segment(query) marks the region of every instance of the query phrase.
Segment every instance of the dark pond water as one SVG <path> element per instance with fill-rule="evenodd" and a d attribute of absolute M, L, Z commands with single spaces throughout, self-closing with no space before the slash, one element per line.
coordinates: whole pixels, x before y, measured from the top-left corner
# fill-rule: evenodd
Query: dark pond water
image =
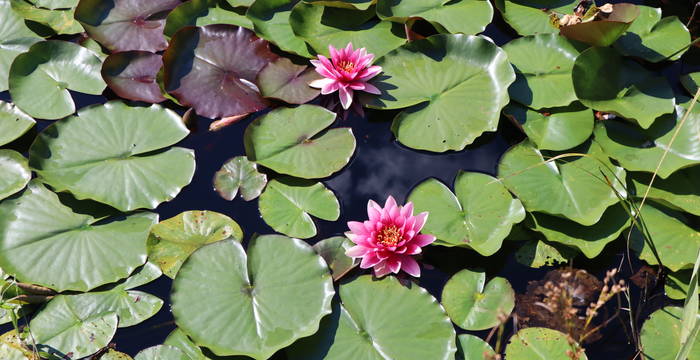
<path fill-rule="evenodd" d="M 430 177 L 434 177 L 450 185 L 459 170 L 474 171 L 495 175 L 498 160 L 508 147 L 524 139 L 517 129 L 503 118 L 498 132 L 484 135 L 465 150 L 438 155 L 410 150 L 396 143 L 390 131 L 392 112 L 368 111 L 366 118 L 352 117 L 346 120 L 338 120 L 337 126 L 351 126 L 357 139 L 357 151 L 352 161 L 344 170 L 325 180 L 325 184 L 335 192 L 341 204 L 341 216 L 337 222 L 317 221 L 319 236 L 309 240 L 310 243 L 345 232 L 347 220 L 365 220 L 367 199 L 383 202 L 391 194 L 399 201 L 403 201 L 415 185 Z M 196 151 L 197 167 L 193 181 L 171 202 L 162 204 L 156 210 L 162 220 L 188 210 L 213 210 L 230 216 L 240 224 L 248 237 L 255 233 L 274 233 L 262 220 L 257 209 L 257 201 L 246 202 L 239 198 L 232 201 L 223 200 L 213 189 L 212 180 L 214 174 L 228 158 L 244 154 L 243 131 L 251 119 L 244 120 L 218 132 L 206 132 L 210 120 L 200 118 L 197 122 L 198 129 L 179 144 Z M 465 249 L 430 247 L 426 249 L 423 262 L 428 265 L 420 279 L 420 285 L 439 299 L 442 288 L 451 275 L 465 267 L 486 269 L 488 277 L 499 276 L 507 278 L 519 294 L 525 292 L 529 280 L 539 280 L 550 268 L 532 269 L 515 262 L 514 253 L 519 244 L 506 241 L 503 248 L 491 257 L 485 258 Z M 161 343 L 175 327 L 167 302 L 161 311 L 154 317 L 137 326 L 119 330 L 113 341 L 117 349 L 133 356 L 142 349 Z M 602 339 L 587 346 L 588 359 L 632 359 L 636 353 L 626 334 L 629 329 L 627 313 L 621 313 L 620 321 L 612 321 L 603 331 Z M 626 249 L 623 241 L 617 241 L 605 249 L 604 253 L 594 261 L 575 259 L 573 265 L 602 278 L 606 270 L 624 264 L 622 277 L 627 278 L 642 266 L 639 262 L 628 263 L 625 257 Z M 655 70 L 666 76 L 678 92 L 682 92 L 678 79 L 680 75 L 690 72 L 700 63 L 696 57 L 685 56 L 683 62 L 658 65 Z M 501 46 L 514 37 L 498 16 L 485 33 Z M 171 281 L 165 276 L 140 288 L 168 301 Z M 640 319 L 663 304 L 663 297 L 641 296 L 638 288 L 632 286 L 634 307 L 640 299 L 653 298 L 645 306 Z M 91 104 L 104 102 L 107 97 L 73 94 L 79 108 Z M 9 146 L 25 152 L 36 133 L 36 129 Z M 41 121 L 37 127 L 40 131 L 52 122 Z M 9 93 L 0 93 L 1 100 L 10 100 Z M 284 353 L 279 353 L 274 359 L 285 359 Z M 0 326 L 2 332 L 9 330 L 9 326 Z M 487 332 L 478 332 L 483 338 Z M 506 329 L 507 337 L 512 329 Z"/>

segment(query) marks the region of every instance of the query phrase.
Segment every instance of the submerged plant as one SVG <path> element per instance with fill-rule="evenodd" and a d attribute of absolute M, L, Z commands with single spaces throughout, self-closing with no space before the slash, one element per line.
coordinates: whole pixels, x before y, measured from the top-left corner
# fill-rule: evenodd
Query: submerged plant
<path fill-rule="evenodd" d="M 364 269 L 373 268 L 375 276 L 381 277 L 391 273 L 397 273 L 401 270 L 415 277 L 420 276 L 420 268 L 413 256 L 422 252 L 422 247 L 432 243 L 436 240 L 436 236 L 425 234 L 419 234 L 428 217 L 428 212 L 423 212 L 415 216 L 413 214 L 413 204 L 410 202 L 403 206 L 398 206 L 394 198 L 389 196 L 383 208 L 370 199 L 367 208 L 369 220 L 362 222 L 352 221 L 347 223 L 350 231 L 345 234 L 356 245 L 346 251 L 346 255 L 353 258 L 363 258 L 359 266 Z"/>
<path fill-rule="evenodd" d="M 318 60 L 310 60 L 315 67 L 317 72 L 325 78 L 309 82 L 310 87 L 320 88 L 323 95 L 330 94 L 338 90 L 341 105 L 345 110 L 349 109 L 353 99 L 354 91 L 364 91 L 373 94 L 381 94 L 380 90 L 368 82 L 383 70 L 380 66 L 370 66 L 375 56 L 372 54 L 368 54 L 365 48 L 361 48 L 354 50 L 351 42 L 343 49 L 337 49 L 329 44 L 330 59 L 322 55 L 318 55 Z"/>

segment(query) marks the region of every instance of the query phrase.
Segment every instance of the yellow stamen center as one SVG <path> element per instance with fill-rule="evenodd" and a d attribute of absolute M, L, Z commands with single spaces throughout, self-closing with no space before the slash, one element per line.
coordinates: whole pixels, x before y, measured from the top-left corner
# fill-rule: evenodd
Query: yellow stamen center
<path fill-rule="evenodd" d="M 379 232 L 376 237 L 377 242 L 385 246 L 396 246 L 402 238 L 401 233 L 398 227 L 394 225 L 386 226 L 382 228 Z"/>
<path fill-rule="evenodd" d="M 342 62 L 341 60 L 337 66 L 347 72 L 350 72 L 354 70 L 354 63 L 346 60 L 343 60 Z"/>

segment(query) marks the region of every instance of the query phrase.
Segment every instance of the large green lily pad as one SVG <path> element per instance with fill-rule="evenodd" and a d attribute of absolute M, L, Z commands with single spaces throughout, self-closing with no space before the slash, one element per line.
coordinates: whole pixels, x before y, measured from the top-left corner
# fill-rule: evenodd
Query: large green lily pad
<path fill-rule="evenodd" d="M 295 108 L 278 108 L 254 120 L 245 131 L 244 138 L 246 154 L 250 160 L 269 168 L 277 172 L 303 178 L 319 178 L 326 177 L 342 169 L 349 161 L 355 150 L 356 141 L 350 128 L 325 129 L 335 122 L 335 113 L 316 105 L 302 105 Z"/>
<path fill-rule="evenodd" d="M 321 318 L 331 312 L 330 304 L 334 293 L 331 277 L 324 261 L 303 241 L 276 235 L 259 236 L 250 241 L 247 255 L 239 242 L 228 240 L 206 245 L 191 255 L 180 270 L 173 283 L 172 310 L 177 325 L 191 337 L 199 346 L 205 346 L 218 355 L 244 355 L 259 359 L 267 359 L 278 350 L 287 346 L 299 338 L 311 335 L 317 331 Z"/>
<path fill-rule="evenodd" d="M 575 349 L 569 342 L 567 335 L 556 330 L 539 327 L 523 328 L 511 337 L 506 347 L 506 358 L 509 360 L 537 360 L 570 359 L 569 353 Z M 581 353 L 577 360 L 587 360 L 586 353 Z"/>
<path fill-rule="evenodd" d="M 157 222 L 157 214 L 141 213 L 107 221 L 76 213 L 60 202 L 58 196 L 34 180 L 21 195 L 3 201 L 0 205 L 0 267 L 21 281 L 45 286 L 58 291 L 70 290 L 85 291 L 127 277 L 135 268 L 146 262 L 146 240 L 151 226 Z"/>
<path fill-rule="evenodd" d="M 165 35 L 171 37 L 180 29 L 186 26 L 202 26 L 214 24 L 226 24 L 240 26 L 250 29 L 254 28 L 252 22 L 245 16 L 235 12 L 233 8 L 227 5 L 224 0 L 192 0 L 184 2 L 178 6 L 168 14 L 164 30 L 163 31 Z"/>
<path fill-rule="evenodd" d="M 274 43 L 283 50 L 297 54 L 306 57 L 312 57 L 313 55 L 304 40 L 295 34 L 289 21 L 292 10 L 299 0 L 268 0 L 254 2 L 247 11 L 246 15 L 252 22 L 254 26 L 255 32 L 265 39 Z"/>
<path fill-rule="evenodd" d="M 0 100 L 0 146 L 7 144 L 23 135 L 35 125 L 35 120 L 12 104 Z"/>
<path fill-rule="evenodd" d="M 359 10 L 307 4 L 301 1 L 293 9 L 289 17 L 289 22 L 295 34 L 302 39 L 318 54 L 329 55 L 328 45 L 332 45 L 337 48 L 343 48 L 349 43 L 353 43 L 354 48 L 366 48 L 367 52 L 379 57 L 400 46 L 406 41 L 403 37 L 403 30 L 401 25 L 387 21 L 381 21 L 374 18 L 376 14 L 373 8 L 365 10 Z"/>
<path fill-rule="evenodd" d="M 314 236 L 318 233 L 311 215 L 329 221 L 336 221 L 340 214 L 340 205 L 335 195 L 321 183 L 288 177 L 271 180 L 259 199 L 259 210 L 264 221 L 276 231 L 292 237 L 306 239 Z"/>
<path fill-rule="evenodd" d="M 234 199 L 240 190 L 241 197 L 247 201 L 253 200 L 259 196 L 267 184 L 267 176 L 257 170 L 257 164 L 250 161 L 244 156 L 237 156 L 225 162 L 220 170 L 216 172 L 214 179 L 214 187 L 221 197 L 230 201 Z"/>
<path fill-rule="evenodd" d="M 457 174 L 454 185 L 456 195 L 444 184 L 435 179 L 430 179 L 418 185 L 409 195 L 408 200 L 414 203 L 416 213 L 427 211 L 430 215 L 423 229 L 424 233 L 436 235 L 437 239 L 434 245 L 453 246 L 461 246 L 471 248 L 484 256 L 490 256 L 500 249 L 503 240 L 510 232 L 513 225 L 522 221 L 525 217 L 524 208 L 518 199 L 514 199 L 500 181 L 486 174 L 465 172 L 461 171 Z"/>
<path fill-rule="evenodd" d="M 572 148 L 581 144 L 587 140 L 593 132 L 594 124 L 594 116 L 593 112 L 577 103 L 567 107 L 544 109 L 536 111 L 512 102 L 503 109 L 503 114 L 518 124 L 527 136 L 539 149 L 560 151 Z"/>
<path fill-rule="evenodd" d="M 11 0 L 0 0 L 0 31 L 0 92 L 8 90 L 8 78 L 10 66 L 16 56 L 28 50 L 31 45 L 43 39 L 35 34 L 25 25 L 24 19 L 11 9 Z"/>
<path fill-rule="evenodd" d="M 232 219 L 225 215 L 210 211 L 186 211 L 172 218 L 160 222 L 152 228 L 148 243 L 150 261 L 158 265 L 165 275 L 171 278 L 175 277 L 182 264 L 194 251 L 207 244 L 228 239 L 243 241 L 243 232 L 239 225 Z"/>
<path fill-rule="evenodd" d="M 504 51 L 483 37 L 456 34 L 452 35 L 435 35 L 425 39 L 411 42 L 391 52 L 376 62 L 384 71 L 375 84 L 382 92 L 380 96 L 371 99 L 370 107 L 382 109 L 393 109 L 408 108 L 397 115 L 391 128 L 398 141 L 411 148 L 439 152 L 462 149 L 486 131 L 496 131 L 501 110 L 508 102 L 508 94 L 504 90 L 515 80 L 515 75 Z"/>
<path fill-rule="evenodd" d="M 700 107 L 695 107 L 681 127 L 681 121 L 686 112 L 684 108 L 677 105 L 675 114 L 662 116 L 648 129 L 644 130 L 632 125 L 618 121 L 605 121 L 597 124 L 594 130 L 595 141 L 601 146 L 608 155 L 616 160 L 626 169 L 633 171 L 655 172 L 658 168 L 658 177 L 667 178 L 677 170 L 692 166 L 700 163 L 700 149 L 697 135 L 700 130 Z M 677 131 L 677 136 L 672 140 Z"/>
<path fill-rule="evenodd" d="M 17 56 L 14 60 L 10 69 L 9 78 L 9 85 L 11 97 L 17 106 L 31 116 L 44 119 L 59 119 L 75 112 L 75 104 L 70 94 L 69 90 L 96 95 L 100 95 L 106 86 L 100 74 L 102 61 L 91 51 L 74 43 L 58 40 L 50 40 L 33 44 L 28 51 Z"/>
<path fill-rule="evenodd" d="M 641 342 L 643 347 L 642 351 L 645 358 L 651 360 L 674 360 L 677 352 L 680 350 L 681 327 L 682 327 L 681 319 L 683 312 L 683 307 L 667 306 L 654 312 L 644 323 L 641 330 Z M 696 360 L 700 359 L 700 338 L 696 337 L 687 359 L 690 360 Z"/>
<path fill-rule="evenodd" d="M 573 42 L 557 34 L 539 34 L 515 39 L 504 45 L 503 49 L 508 54 L 508 58 L 516 71 L 516 79 L 509 89 L 509 94 L 512 99 L 531 108 L 536 109 L 566 106 L 577 100 L 572 81 L 571 74 L 575 59 L 585 47 L 581 44 Z"/>
<path fill-rule="evenodd" d="M 661 76 L 657 76 L 632 60 L 624 59 L 618 52 L 611 48 L 593 47 L 584 51 L 576 59 L 572 73 L 573 82 L 576 95 L 583 104 L 598 111 L 610 112 L 635 121 L 644 128 L 649 128 L 659 116 L 673 112 L 675 102 L 673 92 L 665 78 Z"/>
<path fill-rule="evenodd" d="M 462 334 L 457 336 L 458 342 L 458 352 L 456 358 L 458 360 L 487 360 L 496 356 L 496 354 L 492 347 L 486 342 L 477 336 L 469 334 Z"/>
<path fill-rule="evenodd" d="M 636 192 L 636 196 L 640 198 L 646 195 L 651 199 L 670 207 L 675 207 L 694 215 L 700 216 L 700 188 L 696 185 L 700 183 L 700 166 L 694 166 L 676 172 L 666 179 L 655 178 L 651 188 L 648 186 L 651 182 L 652 174 L 648 173 L 632 173 L 630 178 Z"/>
<path fill-rule="evenodd" d="M 378 15 L 381 19 L 404 23 L 411 18 L 421 18 L 431 23 L 439 29 L 443 28 L 452 33 L 476 34 L 481 33 L 493 18 L 493 9 L 489 0 L 460 0 L 454 1 L 434 0 L 412 1 L 378 0 L 376 10 Z"/>
<path fill-rule="evenodd" d="M 587 144 L 584 150 L 587 156 L 577 157 L 567 157 L 545 163 L 547 159 L 530 141 L 524 141 L 512 147 L 504 154 L 499 163 L 498 174 L 503 183 L 518 197 L 528 211 L 537 211 L 564 217 L 583 225 L 589 226 L 597 223 L 607 208 L 620 200 L 604 179 L 603 174 L 614 184 L 616 190 L 624 196 L 626 192 L 623 186 L 615 178 L 625 179 L 625 170 L 613 165 L 602 151 L 601 147 L 594 142 Z"/>
<path fill-rule="evenodd" d="M 0 200 L 1 200 L 23 189 L 31 179 L 31 172 L 29 168 L 27 159 L 19 153 L 13 150 L 4 149 L 0 149 Z"/>
<path fill-rule="evenodd" d="M 445 285 L 442 292 L 442 303 L 447 313 L 456 325 L 466 330 L 483 330 L 491 328 L 500 324 L 500 319 L 509 316 L 515 305 L 515 294 L 509 282 L 504 278 L 496 277 L 487 282 L 485 273 L 464 269 L 452 276 Z"/>
<path fill-rule="evenodd" d="M 526 36 L 541 33 L 559 33 L 558 29 L 550 24 L 549 13 L 568 14 L 572 13 L 579 0 L 495 0 L 496 6 L 501 12 L 506 22 L 521 35 Z"/>
<path fill-rule="evenodd" d="M 621 53 L 627 56 L 639 57 L 652 62 L 659 62 L 666 59 L 674 61 L 680 59 L 685 52 L 691 40 L 690 33 L 684 24 L 675 16 L 661 18 L 662 12 L 660 8 L 639 5 L 640 14 L 631 25 L 625 34 L 616 41 L 615 46 Z"/>
<path fill-rule="evenodd" d="M 112 206 L 124 212 L 140 208 L 154 208 L 162 202 L 174 198 L 192 179 L 195 167 L 194 152 L 189 149 L 175 147 L 164 149 L 184 138 L 189 132 L 177 114 L 158 105 L 147 107 L 132 107 L 120 101 L 111 101 L 101 105 L 95 105 L 83 108 L 74 116 L 62 120 L 45 129 L 30 148 L 30 165 L 38 174 L 41 179 L 58 191 L 69 191 L 80 199 L 92 199 Z"/>
<path fill-rule="evenodd" d="M 377 281 L 367 274 L 340 286 L 340 297 L 343 305 L 334 302 L 333 314 L 323 320 L 321 329 L 316 335 L 300 340 L 287 350 L 290 360 L 353 360 L 420 359 L 443 360 L 453 359 L 456 349 L 454 328 L 435 298 L 424 289 L 414 284 L 405 287 L 394 277 L 389 276 Z"/>

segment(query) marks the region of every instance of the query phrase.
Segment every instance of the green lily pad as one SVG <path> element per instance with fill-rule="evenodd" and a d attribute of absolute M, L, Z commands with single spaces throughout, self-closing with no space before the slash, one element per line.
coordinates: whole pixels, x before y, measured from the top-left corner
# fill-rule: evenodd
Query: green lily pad
<path fill-rule="evenodd" d="M 66 9 L 55 9 L 53 10 L 41 7 L 24 0 L 10 0 L 12 6 L 12 10 L 27 20 L 35 22 L 47 26 L 50 30 L 59 35 L 69 35 L 83 32 L 84 30 L 80 23 L 74 19 L 75 9 L 75 5 Z"/>
<path fill-rule="evenodd" d="M 462 33 L 471 35 L 483 32 L 485 28 L 491 21 L 493 17 L 493 8 L 488 0 L 458 0 L 454 1 L 434 0 L 412 1 L 378 0 L 376 8 L 377 14 L 381 19 L 405 23 L 410 18 L 421 18 L 433 24 L 444 28 L 451 33 Z"/>
<path fill-rule="evenodd" d="M 75 112 L 75 104 L 68 90 L 97 95 L 101 94 L 106 85 L 102 78 L 100 73 L 102 61 L 91 51 L 76 44 L 65 41 L 51 40 L 37 43 L 31 46 L 28 52 L 18 55 L 14 60 L 10 69 L 9 78 L 10 93 L 15 105 L 33 117 L 45 119 L 59 119 Z"/>
<path fill-rule="evenodd" d="M 297 54 L 306 57 L 314 57 L 310 51 L 304 40 L 296 36 L 289 21 L 292 10 L 299 0 L 267 0 L 254 2 L 247 11 L 246 15 L 252 22 L 254 26 L 255 32 L 265 39 L 274 43 L 283 50 Z"/>
<path fill-rule="evenodd" d="M 328 45 L 332 45 L 337 48 L 344 48 L 348 43 L 352 42 L 355 48 L 366 48 L 368 53 L 374 54 L 377 58 L 402 45 L 406 41 L 403 37 L 403 29 L 401 25 L 396 23 L 374 19 L 376 13 L 373 8 L 365 10 L 359 10 L 307 4 L 301 1 L 293 9 L 289 18 L 289 22 L 295 34 L 302 39 L 318 54 L 329 55 Z"/>
<path fill-rule="evenodd" d="M 449 150 L 461 150 L 484 132 L 496 130 L 501 110 L 508 102 L 508 94 L 505 90 L 515 79 L 514 71 L 509 63 L 505 52 L 490 41 L 482 37 L 456 34 L 452 35 L 435 35 L 425 39 L 411 42 L 393 51 L 377 61 L 376 65 L 383 66 L 383 72 L 374 84 L 383 92 L 380 96 L 371 98 L 369 106 L 381 109 L 397 109 L 410 107 L 397 115 L 391 129 L 400 143 L 415 149 L 442 152 Z M 448 72 L 449 76 L 438 76 Z"/>
<path fill-rule="evenodd" d="M 662 207 L 645 202 L 641 211 L 641 218 L 648 231 L 655 248 L 663 265 L 674 272 L 687 268 L 692 268 L 700 248 L 700 232 L 687 225 L 682 215 Z M 643 235 L 638 228 L 634 226 L 632 234 L 630 247 L 635 250 L 640 258 L 650 264 L 657 265 L 657 260 L 650 245 L 645 241 Z"/>
<path fill-rule="evenodd" d="M 254 120 L 245 131 L 244 138 L 246 154 L 250 160 L 269 168 L 277 172 L 307 179 L 327 177 L 343 168 L 349 161 L 355 150 L 356 141 L 350 128 L 325 129 L 335 122 L 335 113 L 316 105 L 301 105 L 295 108 L 278 108 Z"/>
<path fill-rule="evenodd" d="M 259 196 L 267 184 L 267 177 L 265 174 L 258 172 L 257 164 L 250 161 L 244 156 L 237 156 L 225 162 L 220 170 L 216 172 L 214 179 L 214 187 L 221 197 L 230 201 L 234 199 L 240 190 L 241 196 L 245 201 L 251 201 Z"/>
<path fill-rule="evenodd" d="M 185 260 L 195 251 L 204 245 L 223 240 L 230 239 L 241 242 L 243 238 L 243 232 L 239 225 L 228 216 L 211 211 L 186 211 L 172 218 L 162 221 L 153 227 L 148 241 L 149 260 L 158 265 L 166 276 L 174 278 Z"/>
<path fill-rule="evenodd" d="M 143 350 L 138 353 L 134 359 L 135 360 L 191 360 L 189 356 L 182 351 L 176 347 L 168 345 L 158 345 Z"/>
<path fill-rule="evenodd" d="M 207 351 L 199 347 L 180 329 L 176 327 L 168 336 L 164 342 L 164 345 L 170 345 L 178 348 L 190 358 L 187 360 L 248 360 L 251 358 L 244 356 L 230 356 L 222 357 L 213 355 L 210 351 Z"/>
<path fill-rule="evenodd" d="M 486 273 L 472 271 L 464 269 L 452 276 L 445 285 L 442 292 L 442 304 L 449 316 L 456 325 L 466 330 L 483 330 L 491 328 L 501 323 L 500 317 L 507 317 L 513 310 L 515 303 L 515 293 L 510 284 L 505 278 L 496 277 L 486 283 Z"/>
<path fill-rule="evenodd" d="M 0 267 L 21 281 L 41 285 L 59 291 L 69 290 L 84 291 L 127 277 L 134 269 L 146 262 L 146 240 L 151 226 L 157 222 L 157 214 L 141 213 L 107 221 L 76 213 L 59 201 L 58 196 L 34 180 L 20 196 L 5 200 L 0 205 Z"/>
<path fill-rule="evenodd" d="M 10 66 L 16 56 L 28 50 L 30 46 L 43 39 L 37 35 L 26 26 L 22 17 L 11 9 L 11 0 L 0 0 L 0 24 L 4 24 L 0 28 L 0 92 L 8 90 L 8 78 Z M 5 136 L 3 131 L 0 131 L 0 139 Z"/>
<path fill-rule="evenodd" d="M 503 109 L 503 114 L 508 117 L 520 126 L 527 136 L 539 149 L 560 151 L 575 147 L 585 142 L 593 132 L 594 124 L 594 115 L 591 110 L 576 104 L 571 106 L 551 109 L 544 109 L 536 111 L 512 102 Z"/>
<path fill-rule="evenodd" d="M 652 178 L 652 174 L 646 173 L 632 173 L 630 178 L 636 192 L 636 196 L 640 198 L 647 194 L 649 198 L 670 207 L 674 207 L 695 215 L 700 216 L 700 188 L 696 185 L 700 183 L 700 166 L 695 166 L 675 172 L 666 179 L 656 178 L 650 190 L 648 186 Z"/>
<path fill-rule="evenodd" d="M 665 78 L 648 71 L 634 61 L 624 59 L 618 52 L 611 48 L 593 47 L 585 51 L 576 59 L 572 73 L 575 92 L 580 101 L 585 105 L 599 111 L 610 112 L 635 121 L 644 128 L 649 128 L 659 116 L 673 112 L 675 102 L 673 92 Z"/>
<path fill-rule="evenodd" d="M 330 270 L 334 281 L 337 281 L 359 264 L 359 259 L 354 259 L 347 256 L 345 252 L 355 245 L 349 239 L 343 236 L 337 236 L 322 240 L 313 245 L 314 250 L 325 260 Z"/>
<path fill-rule="evenodd" d="M 570 359 L 568 353 L 574 350 L 568 339 L 567 335 L 559 331 L 540 327 L 523 328 L 511 337 L 506 347 L 506 358 L 509 360 L 539 360 Z M 587 360 L 586 353 L 581 353 L 577 360 Z"/>
<path fill-rule="evenodd" d="M 263 96 L 281 100 L 291 104 L 304 104 L 311 101 L 320 94 L 320 90 L 310 87 L 309 82 L 322 78 L 313 68 L 303 65 L 297 65 L 293 63 L 287 58 L 282 57 L 265 66 L 258 75 L 257 82 Z"/>
<path fill-rule="evenodd" d="M 574 159 L 568 157 L 548 162 L 543 154 L 530 141 L 524 141 L 512 147 L 504 154 L 499 163 L 498 174 L 504 185 L 517 196 L 529 212 L 537 211 L 564 217 L 583 225 L 589 226 L 597 223 L 608 207 L 619 202 L 618 198 L 602 177 L 601 171 L 613 182 L 617 191 L 624 196 L 626 192 L 623 186 L 613 179 L 617 178 L 624 179 L 625 170 L 612 164 L 599 146 L 594 142 L 587 145 L 587 150 L 573 152 L 578 153 L 584 152 L 588 155 Z"/>
<path fill-rule="evenodd" d="M 505 21 L 519 34 L 524 36 L 533 35 L 540 33 L 558 33 L 559 31 L 550 24 L 549 13 L 567 14 L 571 14 L 580 0 L 496 0 L 495 5 L 501 12 Z"/>
<path fill-rule="evenodd" d="M 331 7 L 336 7 L 340 8 L 353 9 L 366 10 L 377 2 L 377 0 L 304 0 L 305 3 L 316 5 L 323 5 Z"/>
<path fill-rule="evenodd" d="M 186 26 L 202 26 L 214 24 L 225 24 L 234 25 L 250 29 L 253 29 L 253 24 L 247 17 L 236 12 L 222 0 L 190 0 L 179 5 L 168 14 L 163 32 L 166 36 L 171 37 L 180 29 Z"/>
<path fill-rule="evenodd" d="M 684 24 L 675 16 L 661 18 L 662 12 L 660 8 L 639 5 L 640 14 L 628 29 L 626 33 L 616 41 L 615 46 L 621 53 L 627 56 L 639 57 L 651 62 L 660 62 L 667 58 L 672 61 L 680 59 L 687 49 L 683 50 L 691 41 L 690 33 Z"/>
<path fill-rule="evenodd" d="M 323 320 L 321 330 L 315 335 L 301 340 L 286 350 L 289 360 L 343 360 L 352 359 L 375 360 L 398 359 L 419 359 L 444 360 L 453 359 L 456 349 L 454 328 L 435 298 L 424 289 L 414 284 L 405 287 L 394 277 L 389 276 L 378 280 L 369 275 L 363 275 L 348 283 L 340 285 L 340 297 L 343 305 L 334 302 L 333 314 Z"/>
<path fill-rule="evenodd" d="M 504 45 L 503 50 L 508 54 L 508 58 L 514 67 L 516 74 L 516 79 L 509 89 L 509 94 L 512 99 L 531 108 L 536 109 L 566 106 L 577 100 L 572 81 L 571 74 L 575 59 L 585 47 L 579 43 L 575 43 L 557 34 L 540 34 L 515 39 Z"/>
<path fill-rule="evenodd" d="M 453 246 L 459 246 L 471 248 L 484 256 L 490 256 L 500 249 L 504 238 L 509 234 L 513 225 L 522 221 L 525 217 L 524 208 L 518 199 L 514 199 L 505 187 L 497 179 L 485 174 L 460 171 L 456 177 L 454 185 L 456 195 L 451 192 L 449 188 L 436 179 L 430 179 L 418 185 L 408 197 L 408 201 L 413 202 L 416 212 L 428 211 L 430 215 L 423 229 L 424 233 L 436 235 L 437 239 L 434 245 Z"/>
<path fill-rule="evenodd" d="M 317 232 L 312 216 L 329 221 L 336 221 L 340 214 L 340 205 L 334 193 L 326 188 L 322 183 L 288 177 L 271 180 L 259 199 L 259 210 L 264 221 L 276 231 L 292 237 L 304 239 L 315 236 Z"/>
<path fill-rule="evenodd" d="M 697 131 L 700 127 L 700 107 L 695 107 L 688 117 L 686 121 L 680 129 L 681 121 L 686 111 L 682 106 L 676 106 L 676 113 L 660 117 L 649 129 L 644 130 L 632 125 L 618 121 L 604 121 L 597 124 L 594 130 L 595 141 L 601 146 L 608 155 L 616 160 L 627 170 L 634 171 L 655 172 L 658 167 L 658 176 L 665 179 L 680 169 L 692 166 L 700 163 L 700 149 L 697 145 Z M 666 155 L 659 168 L 658 165 L 665 152 Z M 671 142 L 675 132 L 679 132 L 675 139 Z"/>
<path fill-rule="evenodd" d="M 42 360 L 32 354 L 34 353 L 28 349 L 18 337 L 15 329 L 0 336 L 0 357 L 5 360 Z"/>
<path fill-rule="evenodd" d="M 641 330 L 641 341 L 643 348 L 643 354 L 646 359 L 653 360 L 674 360 L 677 353 L 680 349 L 681 318 L 683 313 L 683 308 L 671 306 L 667 306 L 654 312 L 644 323 Z M 696 360 L 700 359 L 700 338 L 696 337 L 687 359 L 690 360 Z"/>
<path fill-rule="evenodd" d="M 217 355 L 245 355 L 258 359 L 267 359 L 278 350 L 287 346 L 299 338 L 311 335 L 317 331 L 321 318 L 331 312 L 330 305 L 334 292 L 330 275 L 324 261 L 303 241 L 276 235 L 258 236 L 251 240 L 246 254 L 238 242 L 228 240 L 206 245 L 191 255 L 179 272 L 173 283 L 172 310 L 177 325 L 199 345 L 209 348 Z"/>
<path fill-rule="evenodd" d="M 92 199 L 112 206 L 122 211 L 128 211 L 141 208 L 155 208 L 160 203 L 174 198 L 192 179 L 195 167 L 194 152 L 189 149 L 175 147 L 164 149 L 184 138 L 189 132 L 177 114 L 158 105 L 147 107 L 132 107 L 120 101 L 111 101 L 101 105 L 96 105 L 83 108 L 76 115 L 62 120 L 45 129 L 30 148 L 30 165 L 38 174 L 41 179 L 58 191 L 69 191 L 80 199 Z"/>
<path fill-rule="evenodd" d="M 694 72 L 696 73 L 691 73 L 683 75 L 680 79 L 683 86 L 691 95 L 695 95 L 698 89 L 700 82 L 700 72 Z"/>
<path fill-rule="evenodd" d="M 566 263 L 575 256 L 575 251 L 572 250 L 564 246 L 557 246 L 552 243 L 537 239 L 526 241 L 523 245 L 519 247 L 515 254 L 516 261 L 526 266 L 533 268 L 540 268 L 546 266 L 553 266 Z"/>
<path fill-rule="evenodd" d="M 585 256 L 592 259 L 600 254 L 607 244 L 617 239 L 622 232 L 629 227 L 631 222 L 630 216 L 621 204 L 617 204 L 608 208 L 597 223 L 590 226 L 585 226 L 563 218 L 540 213 L 533 212 L 532 215 L 534 222 L 533 230 L 537 231 L 543 234 L 548 241 L 559 243 L 576 248 L 582 252 Z"/>
<path fill-rule="evenodd" d="M 477 336 L 469 334 L 462 334 L 457 337 L 458 352 L 456 358 L 458 360 L 485 360 L 495 358 L 496 354 L 492 347 L 486 342 Z"/>
<path fill-rule="evenodd" d="M 33 336 L 40 350 L 62 356 L 70 353 L 74 358 L 82 358 L 93 354 L 109 344 L 116 331 L 118 322 L 117 314 L 113 312 L 94 311 L 90 306 L 86 307 L 79 303 L 70 302 L 70 296 L 60 295 L 50 301 L 31 321 L 29 325 Z"/>
<path fill-rule="evenodd" d="M 79 0 L 27 0 L 36 6 L 52 10 L 58 9 L 62 9 L 73 8 L 78 4 Z"/>
<path fill-rule="evenodd" d="M 119 352 L 113 349 L 110 349 L 100 357 L 99 360 L 133 360 L 133 358 L 126 354 L 121 352 Z"/>
<path fill-rule="evenodd" d="M 31 129 L 35 125 L 36 121 L 11 103 L 0 101 L 0 146 L 4 145 L 13 141 L 21 136 Z"/>
<path fill-rule="evenodd" d="M 664 289 L 667 297 L 674 300 L 682 300 L 686 299 L 692 274 L 692 269 L 687 269 L 676 272 L 667 272 L 664 285 Z"/>
<path fill-rule="evenodd" d="M 4 149 L 0 149 L 0 200 L 18 192 L 24 188 L 31 179 L 31 172 L 29 168 L 27 159 L 19 153 L 13 150 Z"/>

